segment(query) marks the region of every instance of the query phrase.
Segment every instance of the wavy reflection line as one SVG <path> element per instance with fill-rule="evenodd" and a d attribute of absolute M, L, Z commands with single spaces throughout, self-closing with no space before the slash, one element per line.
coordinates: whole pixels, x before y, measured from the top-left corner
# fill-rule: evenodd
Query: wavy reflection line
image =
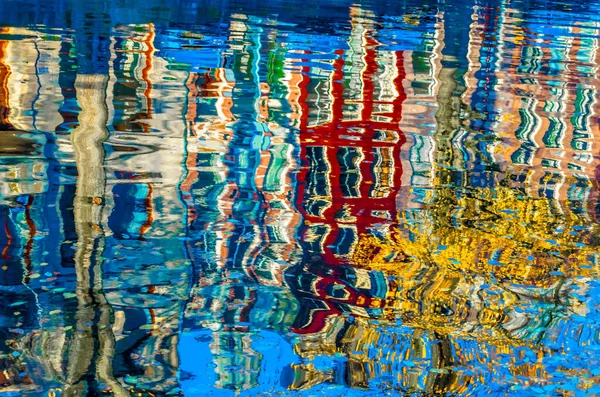
<path fill-rule="evenodd" d="M 0 131 L 2 130 L 11 129 L 11 125 L 9 119 L 9 94 L 8 83 L 11 72 L 10 66 L 5 60 L 7 53 L 7 49 L 9 42 L 8 40 L 0 40 Z M 10 32 L 10 28 L 2 27 L 0 30 L 0 34 L 5 34 Z"/>
<path fill-rule="evenodd" d="M 117 397 L 130 395 L 112 376 L 112 358 L 114 354 L 115 340 L 111 325 L 111 308 L 102 291 L 102 254 L 104 247 L 104 233 L 101 225 L 106 183 L 103 142 L 107 139 L 108 108 L 106 102 L 107 75 L 84 75 L 78 74 L 75 83 L 77 100 L 81 108 L 78 125 L 71 134 L 71 139 L 75 153 L 78 175 L 74 205 L 74 213 L 78 243 L 75 254 L 77 310 L 77 331 L 67 366 L 65 395 L 83 395 L 86 385 L 86 376 L 92 369 L 92 360 L 96 356 L 96 371 L 98 378 L 110 386 Z M 95 307 L 99 308 L 99 315 L 96 320 Z M 99 343 L 97 354 L 95 344 L 96 337 Z"/>
<path fill-rule="evenodd" d="M 31 256 L 35 235 L 36 237 L 37 230 L 36 226 L 31 214 L 31 210 L 34 200 L 34 195 L 28 195 L 27 202 L 25 206 L 25 218 L 28 229 L 28 236 L 26 244 L 23 251 L 23 260 L 25 265 L 24 274 L 24 283 L 29 283 L 29 276 L 32 270 L 32 263 Z"/>
<path fill-rule="evenodd" d="M 144 52 L 145 58 L 145 64 L 142 70 L 142 78 L 146 85 L 144 92 L 144 96 L 146 100 L 146 113 L 140 116 L 146 119 L 151 119 L 153 114 L 152 93 L 153 85 L 149 76 L 153 68 L 153 56 L 156 51 L 154 44 L 154 40 L 156 35 L 154 25 L 151 23 L 146 26 L 149 32 L 143 42 L 146 47 Z M 150 132 L 150 126 L 145 122 L 143 125 L 144 132 Z"/>

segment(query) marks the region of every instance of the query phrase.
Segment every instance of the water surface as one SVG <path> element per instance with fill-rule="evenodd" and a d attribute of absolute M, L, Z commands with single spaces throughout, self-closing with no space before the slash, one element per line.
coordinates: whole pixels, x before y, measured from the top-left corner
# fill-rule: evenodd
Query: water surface
<path fill-rule="evenodd" d="M 534 396 L 600 395 L 600 284 L 599 126 L 600 2 L 478 0 L 378 2 L 322 1 L 212 1 L 4 0 L 0 6 L 0 391 L 6 396 L 322 396 Z"/>

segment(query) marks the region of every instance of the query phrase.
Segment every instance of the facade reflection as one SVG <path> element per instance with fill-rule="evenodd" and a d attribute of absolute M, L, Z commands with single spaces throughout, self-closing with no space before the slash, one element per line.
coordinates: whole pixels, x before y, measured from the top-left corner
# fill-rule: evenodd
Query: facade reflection
<path fill-rule="evenodd" d="M 344 6 L 344 18 L 303 30 L 281 18 L 237 11 L 208 26 L 113 23 L 102 10 L 91 10 L 78 26 L 60 31 L 51 26 L 3 27 L 0 33 L 0 321 L 2 333 L 0 390 L 13 394 L 96 395 L 248 395 L 313 392 L 357 394 L 380 390 L 429 395 L 463 395 L 493 393 L 563 393 L 576 389 L 596 391 L 596 346 L 598 235 L 597 93 L 598 24 L 555 9 L 556 27 L 545 26 L 546 11 L 519 3 L 494 7 L 478 2 L 469 5 L 407 6 L 395 15 L 374 7 Z M 573 363 L 574 351 L 588 362 Z"/>

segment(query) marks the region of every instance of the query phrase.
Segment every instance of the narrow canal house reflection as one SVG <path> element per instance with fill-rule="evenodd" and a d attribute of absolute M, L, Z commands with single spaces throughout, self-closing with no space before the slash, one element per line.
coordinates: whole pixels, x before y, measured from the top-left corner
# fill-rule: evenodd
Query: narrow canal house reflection
<path fill-rule="evenodd" d="M 188 248 L 198 272 L 198 279 L 185 313 L 185 325 L 192 329 L 210 329 L 212 340 L 209 345 L 215 367 L 216 379 L 214 387 L 239 391 L 258 387 L 264 358 L 253 346 L 260 333 L 267 330 L 286 332 L 296 312 L 296 303 L 283 281 L 283 269 L 299 259 L 295 231 L 300 218 L 293 205 L 292 180 L 294 142 L 287 125 L 287 91 L 283 61 L 266 62 L 264 49 L 276 36 L 276 30 L 263 28 L 261 19 L 238 14 L 233 16 L 229 28 L 230 41 L 238 43 L 219 60 L 221 66 L 190 75 L 187 84 L 189 90 L 186 117 L 188 128 L 186 169 L 188 173 L 182 185 L 182 195 L 188 205 Z"/>
<path fill-rule="evenodd" d="M 58 291 L 71 291 L 65 294 L 74 296 L 75 285 L 74 248 L 77 238 L 73 213 L 75 186 L 70 184 L 70 176 L 77 172 L 67 159 L 72 151 L 68 133 L 77 117 L 78 108 L 68 105 L 75 101 L 74 79 L 76 75 L 72 59 L 65 55 L 73 44 L 70 37 L 63 41 L 53 41 L 44 46 L 37 46 L 35 39 L 39 33 L 28 29 L 10 28 L 7 33 L 30 38 L 14 40 L 9 34 L 3 61 L 7 66 L 3 81 L 5 89 L 3 96 L 7 106 L 6 119 L 13 130 L 29 131 L 26 136 L 35 139 L 36 150 L 16 163 L 10 161 L 2 164 L 2 201 L 11 202 L 6 230 L 8 239 L 6 247 L 15 257 L 13 265 L 3 257 L 3 275 L 15 274 L 20 281 L 16 293 L 26 299 L 11 298 L 7 309 L 13 322 L 16 336 L 24 330 L 28 333 L 33 329 L 43 328 L 52 332 L 57 331 L 56 338 L 50 338 L 56 345 L 64 342 L 65 333 L 61 328 L 73 326 L 74 298 L 62 299 Z M 40 387 L 38 381 L 48 375 L 30 367 L 28 377 L 35 378 L 36 387 Z M 57 66 L 61 70 L 57 73 L 42 73 Z M 22 62 L 23 57 L 37 62 Z M 23 355 L 19 355 L 18 360 L 23 361 Z"/>
<path fill-rule="evenodd" d="M 24 249 L 19 233 L 19 219 L 25 211 L 25 218 L 29 221 L 31 196 L 27 196 L 23 201 L 27 202 L 26 210 L 16 210 L 8 205 L 12 196 L 19 186 L 13 182 L 17 176 L 14 167 L 15 160 L 36 153 L 35 142 L 21 138 L 9 119 L 10 105 L 9 79 L 11 74 L 9 56 L 9 40 L 0 40 L 0 173 L 3 182 L 0 186 L 0 245 L 0 261 L 2 265 L 0 283 L 2 290 L 0 299 L 4 302 L 10 302 L 13 298 L 31 304 L 35 303 L 34 297 L 26 290 L 19 288 L 23 281 L 25 271 L 22 265 L 21 253 Z M 33 383 L 30 377 L 21 375 L 25 369 L 25 365 L 10 359 L 5 346 L 9 336 L 4 333 L 0 339 L 2 356 L 0 360 L 0 366 L 2 373 L 0 377 L 0 387 L 8 391 L 15 390 L 29 390 Z M 15 318 L 14 311 L 2 304 L 1 308 L 0 321 L 3 325 L 16 326 L 33 321 L 32 316 L 27 313 L 20 318 Z M 3 34 L 10 34 L 10 28 L 1 28 Z M 25 246 L 30 247 L 30 243 Z"/>
<path fill-rule="evenodd" d="M 315 125 L 309 123 L 311 88 L 307 67 L 301 77 L 302 120 L 300 130 L 303 166 L 298 186 L 297 204 L 308 220 L 303 235 L 308 264 L 291 268 L 286 279 L 301 302 L 302 310 L 294 323 L 294 330 L 302 335 L 294 348 L 309 363 L 292 366 L 293 380 L 288 386 L 293 389 L 306 389 L 323 382 L 342 382 L 353 387 L 368 387 L 374 372 L 385 373 L 389 368 L 379 366 L 363 354 L 367 347 L 377 343 L 379 331 L 368 319 L 380 317 L 392 292 L 387 273 L 362 267 L 355 259 L 360 241 L 366 233 L 381 235 L 397 233 L 398 207 L 415 211 L 423 205 L 414 199 L 426 199 L 427 189 L 432 182 L 432 153 L 434 148 L 430 137 L 410 122 L 402 122 L 405 106 L 413 120 L 428 126 L 434 125 L 433 112 L 428 106 L 434 105 L 437 70 L 441 37 L 436 26 L 432 57 L 421 63 L 431 66 L 424 76 L 414 76 L 413 58 L 420 55 L 408 50 L 388 51 L 376 41 L 377 30 L 374 26 L 375 14 L 354 7 L 351 11 L 352 29 L 347 53 L 340 51 L 327 84 L 332 105 L 330 119 Z M 346 354 L 348 360 L 328 372 L 317 370 L 309 360 L 316 355 Z M 411 84 L 416 81 L 415 88 L 428 81 L 431 88 L 419 98 Z M 417 385 L 418 378 L 400 376 L 408 389 Z M 409 339 L 418 344 L 420 335 L 412 336 L 408 333 L 396 337 Z M 401 126 L 410 130 L 409 143 Z M 344 77 L 344 71 L 352 73 Z"/>
<path fill-rule="evenodd" d="M 598 59 L 598 29 L 585 24 L 560 27 L 552 31 L 552 36 L 538 42 L 530 39 L 536 35 L 548 35 L 548 28 L 528 23 L 525 12 L 505 6 L 488 16 L 491 10 L 478 9 L 474 20 L 472 35 L 479 35 L 483 40 L 472 40 L 469 62 L 473 65 L 467 79 L 469 88 L 463 97 L 476 111 L 487 115 L 486 120 L 476 120 L 471 124 L 480 131 L 485 121 L 500 140 L 490 154 L 499 165 L 503 174 L 511 174 L 510 186 L 523 189 L 533 197 L 555 198 L 572 207 L 561 210 L 581 213 L 580 207 L 595 200 L 586 200 L 595 182 L 599 150 L 594 142 L 600 132 L 598 124 L 593 121 L 600 111 L 600 106 L 595 96 L 600 88 L 596 76 Z M 486 47 L 485 41 L 493 35 L 510 38 L 505 46 Z M 477 69 L 489 82 L 478 88 L 473 80 Z M 484 54 L 496 60 L 497 67 L 480 67 Z M 531 17 L 536 17 L 539 11 L 532 11 Z M 569 16 L 562 10 L 556 15 Z M 560 85 L 555 79 L 560 76 Z"/>
<path fill-rule="evenodd" d="M 106 198 L 106 180 L 104 143 L 108 137 L 108 112 L 107 97 L 110 24 L 108 16 L 101 12 L 86 14 L 89 18 L 82 18 L 82 24 L 75 36 L 78 52 L 78 67 L 74 85 L 77 103 L 81 109 L 77 118 L 78 124 L 71 133 L 71 137 L 77 170 L 77 180 L 73 211 L 77 241 L 77 246 L 74 257 L 77 307 L 75 329 L 66 366 L 63 395 L 86 395 L 95 385 L 92 379 L 96 378 L 118 396 L 129 396 L 128 392 L 113 376 L 112 364 L 115 353 L 115 340 L 112 328 L 112 310 L 104 295 L 102 272 L 105 236 L 102 224 L 102 215 Z"/>
<path fill-rule="evenodd" d="M 183 105 L 179 97 L 183 92 L 179 84 L 186 72 L 170 72 L 166 61 L 154 55 L 155 28 L 152 24 L 131 26 L 116 26 L 115 49 L 112 60 L 114 74 L 111 78 L 114 114 L 112 121 L 113 132 L 107 144 L 111 152 L 107 159 L 107 168 L 112 171 L 110 211 L 107 221 L 111 234 L 107 239 L 110 243 L 105 255 L 105 293 L 115 312 L 114 330 L 116 335 L 118 355 L 115 361 L 115 375 L 133 389 L 150 393 L 177 392 L 179 388 L 178 355 L 177 346 L 179 338 L 181 313 L 188 297 L 191 267 L 185 255 L 182 244 L 184 211 L 177 190 L 178 182 L 181 178 L 181 136 L 184 125 L 181 119 Z M 165 95 L 157 95 L 156 91 L 164 91 Z"/>
<path fill-rule="evenodd" d="M 102 257 L 105 241 L 101 223 L 106 181 L 103 142 L 108 136 L 107 124 L 108 112 L 106 101 L 106 87 L 108 79 L 108 38 L 110 31 L 105 17 L 93 14 L 92 20 L 85 20 L 76 37 L 80 55 L 77 75 L 74 86 L 77 100 L 81 108 L 77 127 L 72 131 L 71 136 L 78 176 L 73 205 L 73 212 L 77 242 L 74 257 L 76 280 L 75 294 L 77 301 L 74 323 L 67 328 L 61 327 L 49 336 L 50 342 L 43 347 L 39 359 L 62 362 L 62 350 L 69 345 L 64 371 L 61 365 L 49 365 L 55 370 L 54 375 L 62 383 L 63 395 L 85 395 L 98 381 L 110 388 L 117 395 L 129 395 L 112 375 L 112 364 L 115 343 L 111 325 L 111 309 L 102 291 Z M 32 348 L 37 343 L 47 339 L 46 331 L 29 335 L 22 343 Z M 93 31 L 86 31 L 85 23 L 92 24 Z"/>
<path fill-rule="evenodd" d="M 143 139 L 149 144 L 159 141 L 162 145 L 151 151 L 138 149 L 125 160 L 122 143 L 136 128 L 121 128 L 100 145 L 105 161 L 105 193 L 102 203 L 94 206 L 104 210 L 91 212 L 84 203 L 78 207 L 78 216 L 84 216 L 84 221 L 77 221 L 74 207 L 77 171 L 71 161 L 72 146 L 69 137 L 73 128 L 78 126 L 79 107 L 75 87 L 77 60 L 73 57 L 71 36 L 46 47 L 37 55 L 44 63 L 23 66 L 10 58 L 12 74 L 10 84 L 13 105 L 19 109 L 36 106 L 37 96 L 29 94 L 39 92 L 50 105 L 31 113 L 11 111 L 9 118 L 13 124 L 34 132 L 37 124 L 48 139 L 40 144 L 48 160 L 37 163 L 34 156 L 23 163 L 26 167 L 11 178 L 20 180 L 11 193 L 16 196 L 36 187 L 36 175 L 41 174 L 39 194 L 23 211 L 16 207 L 10 212 L 12 241 L 8 246 L 17 256 L 22 246 L 30 246 L 34 267 L 25 273 L 24 296 L 30 296 L 32 310 L 21 310 L 15 324 L 29 335 L 22 340 L 19 360 L 26 356 L 55 369 L 47 371 L 32 362 L 29 370 L 38 388 L 56 387 L 56 379 L 63 379 L 60 363 L 75 329 L 73 315 L 75 279 L 77 245 L 80 240 L 80 225 L 87 225 L 86 217 L 94 216 L 102 230 L 84 230 L 87 241 L 98 242 L 102 254 L 93 253 L 92 257 L 80 256 L 77 261 L 102 257 L 104 295 L 115 310 L 116 355 L 115 376 L 130 383 L 127 387 L 158 390 L 177 390 L 177 321 L 187 298 L 188 278 L 185 274 L 190 269 L 177 238 L 181 230 L 180 204 L 175 187 L 179 162 L 171 147 L 180 143 L 180 132 L 171 120 L 177 120 L 181 112 L 170 104 L 177 102 L 175 91 L 160 98 L 160 105 L 169 112 L 152 113 L 151 79 L 158 81 L 169 74 L 165 69 L 166 61 L 156 58 L 153 70 L 150 50 L 137 57 L 138 46 L 152 49 L 153 28 L 150 24 L 127 38 L 128 28 L 120 28 L 122 41 L 115 43 L 109 56 L 115 61 L 109 75 L 106 90 L 107 114 L 99 114 L 110 125 L 124 125 L 133 113 L 160 134 L 149 135 Z M 122 83 L 121 75 L 132 75 L 135 83 L 146 88 L 139 94 L 143 99 L 140 109 L 130 109 L 122 113 L 113 111 L 122 103 L 112 87 Z M 60 67 L 58 75 L 48 73 L 37 80 L 30 78 L 55 60 Z M 131 262 L 142 267 L 135 272 L 121 266 L 126 257 L 138 256 Z M 23 56 L 30 42 L 14 41 L 11 46 Z M 83 102 L 88 105 L 94 98 L 85 80 Z M 56 133 L 46 133 L 40 123 L 57 123 Z M 163 166 L 155 158 L 169 159 L 169 155 L 176 157 Z M 97 122 L 89 113 L 82 115 L 86 122 Z M 85 148 L 88 143 L 73 142 L 73 147 Z M 140 351 L 130 350 L 141 339 Z M 169 270 L 156 270 L 162 262 Z M 177 287 L 165 293 L 166 284 Z M 154 188 L 153 184 L 163 179 L 167 181 Z M 94 166 L 87 169 L 92 172 L 103 169 Z M 24 90 L 20 79 L 28 79 Z M 142 357 L 146 360 L 142 363 L 132 357 Z M 101 179 L 98 174 L 87 182 Z M 21 271 L 16 282 L 22 284 Z M 147 287 L 139 294 L 139 285 Z M 89 127 L 98 131 L 100 124 Z M 119 59 L 114 53 L 126 54 Z M 98 98 L 91 106 L 99 106 Z M 28 32 L 33 38 L 38 32 Z M 27 170 L 33 162 L 33 172 Z"/>

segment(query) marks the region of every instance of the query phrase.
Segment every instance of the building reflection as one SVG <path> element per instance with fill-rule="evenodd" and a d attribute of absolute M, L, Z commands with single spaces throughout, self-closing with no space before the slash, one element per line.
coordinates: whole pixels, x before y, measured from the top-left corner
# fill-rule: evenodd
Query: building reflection
<path fill-rule="evenodd" d="M 469 25 L 457 41 L 448 39 L 457 10 L 414 7 L 396 18 L 355 6 L 348 8 L 348 30 L 315 34 L 295 31 L 275 20 L 238 13 L 229 16 L 223 30 L 195 32 L 162 29 L 152 24 L 116 25 L 107 37 L 106 73 L 84 73 L 73 33 L 38 46 L 34 29 L 3 28 L 0 49 L 0 224 L 2 327 L 2 389 L 41 392 L 60 389 L 65 396 L 95 393 L 164 395 L 184 393 L 187 382 L 202 380 L 183 369 L 181 349 L 202 345 L 214 381 L 207 389 L 233 393 L 286 392 L 336 385 L 357 389 L 380 388 L 432 395 L 476 393 L 491 385 L 552 384 L 548 360 L 559 360 L 568 348 L 597 342 L 594 328 L 580 320 L 596 309 L 586 304 L 585 295 L 594 293 L 598 259 L 596 132 L 597 29 L 573 25 L 550 32 L 561 50 L 554 50 L 543 26 L 525 22 L 535 17 L 515 9 L 473 6 Z M 266 351 L 264 339 L 277 334 L 280 350 L 292 351 L 289 359 Z M 269 385 L 263 384 L 266 368 L 278 368 Z M 403 42 L 392 29 L 419 34 Z M 193 344 L 180 342 L 186 335 L 199 335 Z M 218 51 L 201 46 L 223 42 Z"/>
<path fill-rule="evenodd" d="M 197 283 L 185 313 L 185 320 L 189 327 L 204 327 L 212 330 L 210 347 L 217 375 L 215 387 L 228 389 L 243 390 L 257 387 L 263 356 L 252 348 L 253 340 L 259 330 L 271 329 L 285 332 L 292 322 L 298 306 L 283 279 L 284 269 L 301 259 L 295 230 L 301 219 L 293 204 L 293 177 L 295 141 L 291 136 L 289 127 L 273 122 L 274 118 L 285 119 L 287 89 L 281 80 L 264 78 L 281 72 L 272 66 L 262 71 L 261 48 L 272 35 L 271 31 L 257 27 L 262 21 L 235 14 L 229 28 L 230 40 L 243 43 L 235 52 L 225 53 L 221 63 L 234 65 L 230 68 L 219 67 L 192 75 L 188 81 L 188 157 L 186 163 L 189 172 L 182 189 L 189 207 L 188 251 L 198 271 Z"/>
<path fill-rule="evenodd" d="M 6 259 L 14 258 L 14 265 L 6 269 L 7 281 L 24 299 L 14 299 L 14 292 L 6 290 L 8 302 L 17 303 L 6 312 L 15 331 L 13 348 L 23 353 L 15 359 L 29 358 L 24 378 L 16 373 L 6 383 L 32 383 L 42 390 L 55 387 L 81 395 L 87 389 L 110 390 L 117 395 L 128 395 L 127 389 L 162 391 L 177 389 L 177 337 L 180 314 L 189 295 L 190 266 L 178 237 L 181 229 L 177 214 L 184 215 L 175 186 L 180 176 L 177 155 L 173 155 L 182 127 L 172 126 L 172 115 L 152 115 L 152 105 L 171 106 L 171 98 L 153 99 L 152 82 L 161 90 L 167 62 L 159 59 L 153 64 L 153 26 L 122 27 L 122 39 L 111 46 L 115 67 L 100 77 L 100 84 L 80 79 L 81 66 L 69 40 L 38 50 L 33 58 L 44 59 L 32 70 L 18 63 L 9 63 L 7 92 L 14 93 L 7 118 L 13 132 L 17 126 L 25 131 L 36 131 L 38 154 L 15 166 L 6 162 L 8 187 L 3 199 L 14 197 L 17 203 L 24 201 L 22 207 L 5 207 Z M 91 144 L 87 138 L 78 144 L 79 137 L 103 128 L 102 141 Z M 58 74 L 48 74 L 52 79 L 34 79 L 54 63 L 58 66 Z M 48 104 L 38 112 L 20 113 L 20 109 L 35 108 L 41 99 Z M 143 99 L 123 111 L 122 106 L 131 104 L 125 95 Z M 27 40 L 9 42 L 28 50 Z M 139 128 L 132 127 L 132 119 L 145 121 Z M 98 372 L 95 382 L 88 382 L 94 371 Z M 89 184 L 97 190 L 93 194 L 86 191 Z M 137 133 L 149 134 L 142 142 Z M 19 79 L 29 82 L 23 87 Z M 153 128 L 161 132 L 152 136 Z"/>

